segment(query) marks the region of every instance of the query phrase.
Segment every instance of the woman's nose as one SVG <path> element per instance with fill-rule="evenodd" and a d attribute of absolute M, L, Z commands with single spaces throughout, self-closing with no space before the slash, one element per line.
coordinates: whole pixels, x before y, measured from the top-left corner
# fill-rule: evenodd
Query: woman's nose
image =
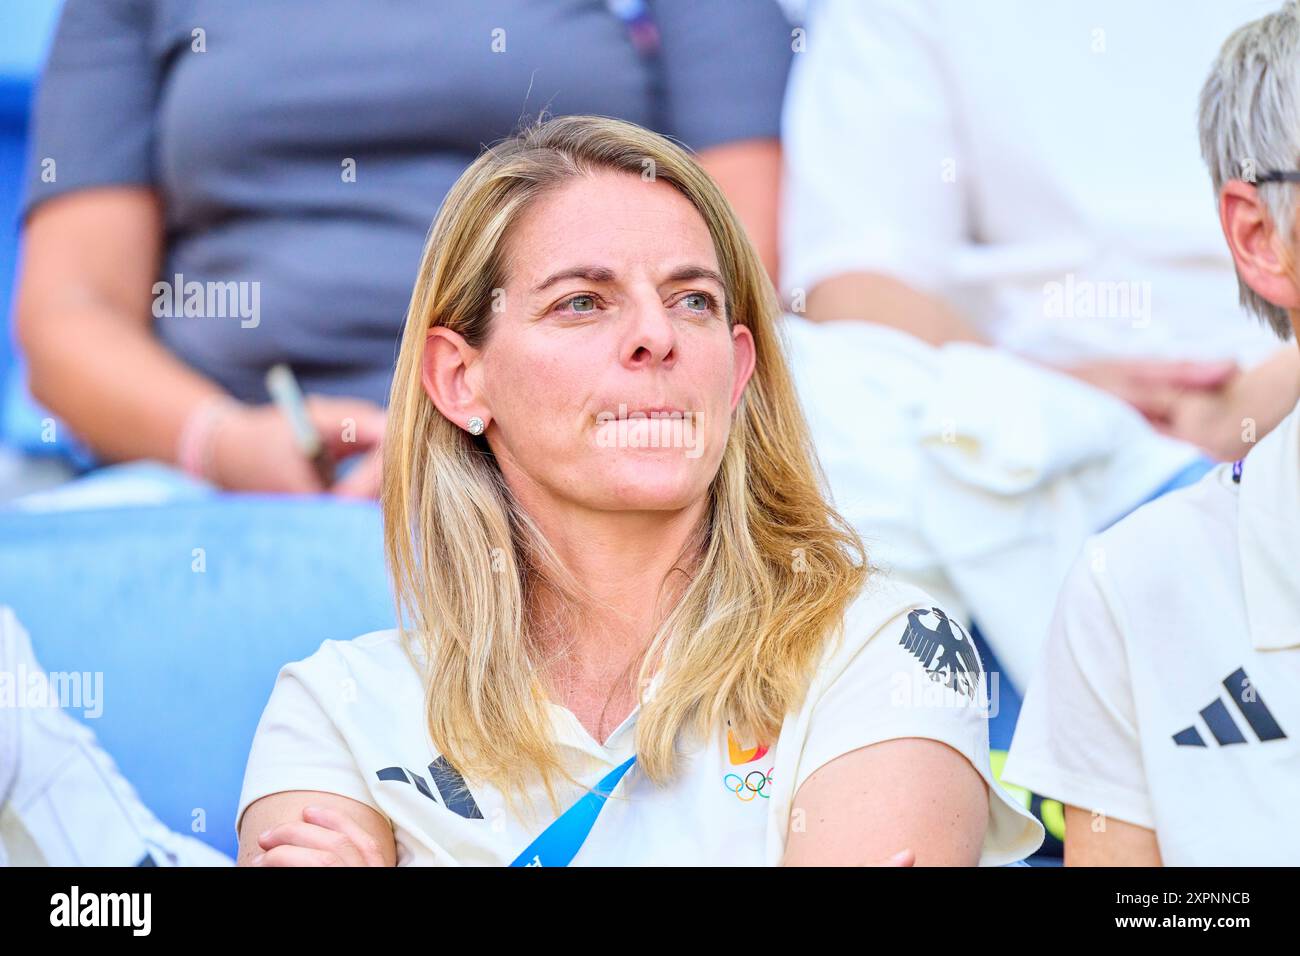
<path fill-rule="evenodd" d="M 632 365 L 670 363 L 676 359 L 677 331 L 668 308 L 656 297 L 653 302 L 639 302 L 630 309 L 630 328 L 624 350 L 625 361 Z"/>

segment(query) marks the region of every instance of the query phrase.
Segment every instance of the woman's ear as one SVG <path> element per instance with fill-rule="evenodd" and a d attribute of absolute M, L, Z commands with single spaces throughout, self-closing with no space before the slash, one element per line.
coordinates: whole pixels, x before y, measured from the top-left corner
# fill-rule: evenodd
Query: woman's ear
<path fill-rule="evenodd" d="M 1220 198 L 1220 218 L 1238 275 L 1247 286 L 1268 302 L 1285 309 L 1300 309 L 1300 294 L 1292 268 L 1289 238 L 1278 232 L 1255 186 L 1240 180 L 1231 180 L 1223 188 Z"/>
<path fill-rule="evenodd" d="M 734 411 L 755 368 L 756 360 L 756 352 L 751 330 L 747 326 L 738 323 L 732 327 L 734 379 L 730 410 Z"/>
<path fill-rule="evenodd" d="M 425 391 L 441 414 L 460 428 L 466 428 L 470 418 L 480 418 L 486 425 L 490 415 L 480 393 L 481 381 L 480 350 L 469 346 L 460 334 L 441 326 L 434 326 L 428 331 L 422 359 L 422 383 Z"/>

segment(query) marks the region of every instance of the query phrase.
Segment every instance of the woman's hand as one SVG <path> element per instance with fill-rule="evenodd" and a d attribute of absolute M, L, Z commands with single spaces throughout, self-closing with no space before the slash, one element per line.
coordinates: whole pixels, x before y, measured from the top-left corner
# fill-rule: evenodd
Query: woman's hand
<path fill-rule="evenodd" d="M 213 435 L 212 478 L 223 487 L 231 490 L 318 493 L 328 490 L 342 495 L 373 497 L 378 494 L 379 458 L 385 422 L 384 410 L 370 401 L 313 395 L 306 398 L 307 409 L 331 456 L 336 460 L 360 453 L 368 453 L 353 471 L 326 490 L 310 461 L 296 445 L 287 417 L 274 405 L 242 406 L 216 424 Z"/>
<path fill-rule="evenodd" d="M 1155 427 L 1167 426 L 1180 400 L 1190 394 L 1213 392 L 1230 382 L 1240 371 L 1233 361 L 1182 361 L 1117 359 L 1094 361 L 1068 366 L 1048 365 L 1120 398 L 1136 409 Z"/>
<path fill-rule="evenodd" d="M 258 838 L 258 845 L 264 851 L 251 859 L 248 865 L 264 867 L 323 866 L 388 866 L 377 840 L 346 814 L 337 810 L 311 806 L 302 810 L 302 821 L 283 823 L 263 832 Z"/>
<path fill-rule="evenodd" d="M 1289 414 L 1300 398 L 1300 354 L 1292 345 L 1280 349 L 1262 363 L 1237 375 L 1217 390 L 1190 392 L 1174 405 L 1166 423 L 1159 427 L 1162 432 L 1197 445 L 1219 461 L 1231 461 L 1245 456 L 1257 441 L 1265 436 Z"/>
<path fill-rule="evenodd" d="M 886 860 L 882 862 L 866 865 L 881 867 L 913 867 L 915 864 L 915 852 L 909 849 L 905 849 L 895 854 Z"/>
<path fill-rule="evenodd" d="M 330 488 L 331 493 L 343 497 L 376 499 L 381 488 L 382 468 L 382 446 L 378 445 L 369 452 L 343 477 L 338 479 Z"/>

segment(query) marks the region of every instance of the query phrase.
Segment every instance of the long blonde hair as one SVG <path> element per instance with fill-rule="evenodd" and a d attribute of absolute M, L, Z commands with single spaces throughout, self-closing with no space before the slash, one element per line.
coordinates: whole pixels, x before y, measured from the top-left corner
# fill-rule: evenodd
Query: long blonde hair
<path fill-rule="evenodd" d="M 566 116 L 543 121 L 482 152 L 450 189 L 428 236 L 408 311 L 389 402 L 382 489 L 386 555 L 395 590 L 400 628 L 409 653 L 425 667 L 427 729 L 435 746 L 463 777 L 496 785 L 511 806 L 539 774 L 555 810 L 554 775 L 578 784 L 556 747 L 545 684 L 538 678 L 541 649 L 527 610 L 538 582 L 572 597 L 575 579 L 514 498 L 486 442 L 441 416 L 422 386 L 422 358 L 429 328 L 447 326 L 477 348 L 489 339 L 494 290 L 507 285 L 502 242 L 521 213 L 543 193 L 596 170 L 622 171 L 671 184 L 695 206 L 709 229 L 725 284 L 728 322 L 748 325 L 756 347 L 756 368 L 737 407 L 691 558 L 680 598 L 667 610 L 640 660 L 636 687 L 647 687 L 651 660 L 661 661 L 660 687 L 637 716 L 636 747 L 641 770 L 659 786 L 677 774 L 679 734 L 701 739 L 720 732 L 727 720 L 740 741 L 773 742 L 788 712 L 799 707 L 826 641 L 839 636 L 846 611 L 871 572 L 861 539 L 827 501 L 821 472 L 778 338 L 776 294 L 752 245 L 719 188 L 686 151 L 663 137 L 627 122 L 596 116 Z"/>

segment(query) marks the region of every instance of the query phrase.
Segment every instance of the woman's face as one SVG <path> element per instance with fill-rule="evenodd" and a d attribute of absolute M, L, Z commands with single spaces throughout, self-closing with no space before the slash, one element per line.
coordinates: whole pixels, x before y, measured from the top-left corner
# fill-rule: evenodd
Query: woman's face
<path fill-rule="evenodd" d="M 513 491 L 527 505 L 560 504 L 609 511 L 682 509 L 702 499 L 718 469 L 729 431 L 731 415 L 754 368 L 754 347 L 749 329 L 741 325 L 728 328 L 719 266 L 708 229 L 691 203 L 670 185 L 626 173 L 607 172 L 577 178 L 534 202 L 516 223 L 506 241 L 507 285 L 499 290 L 488 341 L 465 371 L 465 381 L 487 413 L 487 438 Z"/>

